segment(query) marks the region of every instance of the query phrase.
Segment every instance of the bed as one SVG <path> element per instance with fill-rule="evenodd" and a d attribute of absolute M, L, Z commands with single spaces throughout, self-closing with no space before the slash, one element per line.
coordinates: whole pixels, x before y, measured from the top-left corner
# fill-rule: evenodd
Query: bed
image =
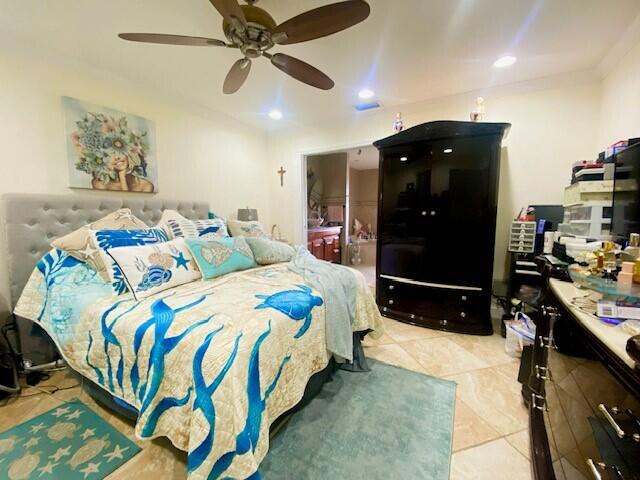
<path fill-rule="evenodd" d="M 175 447 L 188 452 L 188 478 L 259 478 L 259 464 L 268 451 L 270 425 L 302 400 L 310 378 L 328 366 L 332 356 L 327 352 L 325 307 L 326 299 L 283 263 L 231 273 L 213 280 L 197 281 L 168 290 L 138 301 L 130 293 L 115 297 L 106 292 L 103 282 L 88 265 L 68 259 L 62 251 L 50 251 L 49 241 L 124 206 L 145 222 L 153 226 L 164 208 L 174 208 L 188 218 L 205 218 L 210 208 L 202 203 L 149 200 L 66 196 L 4 195 L 3 200 L 12 303 L 19 318 L 24 351 L 53 340 L 70 367 L 111 397 L 120 407 L 136 413 L 136 435 L 142 439 L 167 436 Z M 355 313 L 351 331 L 379 331 L 382 324 L 377 307 L 362 275 L 354 271 Z M 32 324 L 43 329 L 47 337 L 33 337 Z"/>

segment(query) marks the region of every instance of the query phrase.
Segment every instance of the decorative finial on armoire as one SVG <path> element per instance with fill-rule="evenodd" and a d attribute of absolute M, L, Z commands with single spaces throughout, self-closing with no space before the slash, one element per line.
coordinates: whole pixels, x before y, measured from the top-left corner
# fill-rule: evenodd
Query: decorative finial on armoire
<path fill-rule="evenodd" d="M 476 122 L 481 122 L 484 118 L 485 112 L 484 97 L 477 97 L 476 102 L 476 106 L 472 111 L 470 115 L 471 121 Z"/>
<path fill-rule="evenodd" d="M 402 119 L 402 115 L 400 111 L 396 114 L 396 118 L 393 124 L 393 128 L 396 134 L 402 131 L 404 127 Z"/>

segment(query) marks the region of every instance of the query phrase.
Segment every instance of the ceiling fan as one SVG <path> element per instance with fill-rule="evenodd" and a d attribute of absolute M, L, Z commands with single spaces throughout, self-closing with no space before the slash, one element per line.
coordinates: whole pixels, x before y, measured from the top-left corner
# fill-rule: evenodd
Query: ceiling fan
<path fill-rule="evenodd" d="M 246 0 L 247 5 L 240 5 L 237 0 L 209 0 L 223 18 L 223 30 L 228 42 L 216 39 L 166 34 L 140 33 L 122 33 L 118 36 L 125 40 L 148 43 L 189 46 L 210 46 L 234 48 L 239 49 L 244 57 L 234 63 L 224 81 L 223 92 L 228 95 L 237 92 L 248 77 L 253 59 L 262 56 L 270 60 L 274 66 L 297 80 L 320 89 L 328 90 L 334 87 L 334 81 L 318 69 L 298 59 L 283 53 L 272 54 L 267 52 L 276 45 L 285 45 L 299 43 L 323 37 L 339 32 L 365 20 L 370 15 L 370 7 L 365 0 L 348 0 L 319 7 L 296 16 L 278 25 L 268 12 L 254 5 L 257 0 Z"/>

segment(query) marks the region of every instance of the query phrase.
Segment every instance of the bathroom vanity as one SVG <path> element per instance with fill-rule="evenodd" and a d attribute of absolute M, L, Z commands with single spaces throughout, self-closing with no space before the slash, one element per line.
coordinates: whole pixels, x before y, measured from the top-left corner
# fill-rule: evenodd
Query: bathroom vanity
<path fill-rule="evenodd" d="M 328 227 L 317 227 L 308 229 L 308 241 L 307 245 L 308 249 L 316 258 L 334 263 L 341 263 L 342 250 L 341 249 L 341 238 L 342 226 Z"/>

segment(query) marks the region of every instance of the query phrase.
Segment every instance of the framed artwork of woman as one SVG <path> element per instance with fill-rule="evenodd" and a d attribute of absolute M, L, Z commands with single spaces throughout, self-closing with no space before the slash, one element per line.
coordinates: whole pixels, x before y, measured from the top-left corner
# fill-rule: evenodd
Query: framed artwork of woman
<path fill-rule="evenodd" d="M 156 148 L 154 123 L 141 117 L 94 105 L 69 97 L 63 97 L 63 107 L 65 116 L 70 187 L 98 190 L 138 192 L 143 193 L 158 193 L 157 168 L 155 154 Z"/>

